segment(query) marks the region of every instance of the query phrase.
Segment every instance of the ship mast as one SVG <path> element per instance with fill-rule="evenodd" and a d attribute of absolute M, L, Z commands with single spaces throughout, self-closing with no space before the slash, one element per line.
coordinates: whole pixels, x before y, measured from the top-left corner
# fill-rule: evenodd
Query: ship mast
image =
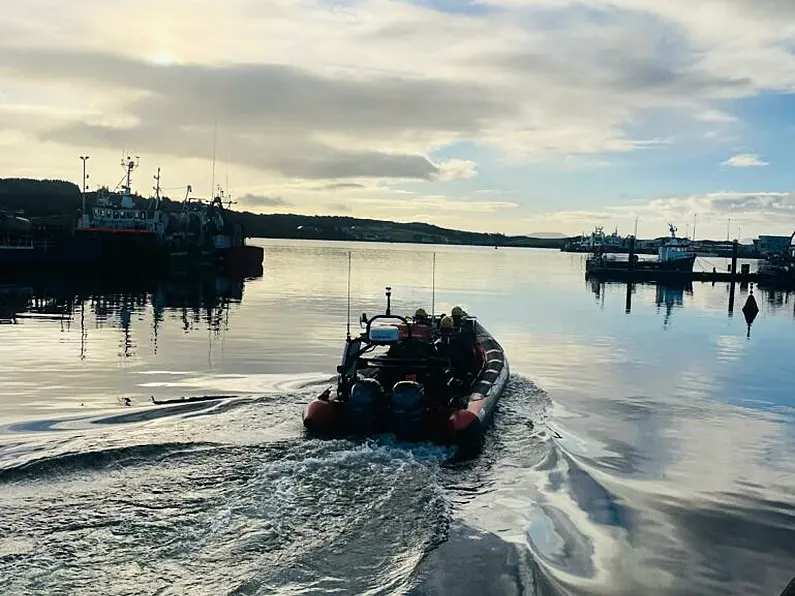
<path fill-rule="evenodd" d="M 133 203 L 131 193 L 131 175 L 134 169 L 136 169 L 139 165 L 138 161 L 140 157 L 136 156 L 134 160 L 132 157 L 128 156 L 127 158 L 123 158 L 121 162 L 122 167 L 124 167 L 126 171 L 125 178 L 126 184 L 122 185 L 123 194 L 122 197 L 122 206 L 130 208 L 134 206 Z"/>
<path fill-rule="evenodd" d="M 158 166 L 157 173 L 154 177 L 155 182 L 155 186 L 152 188 L 155 192 L 156 208 L 158 208 L 160 204 L 161 197 L 160 196 L 161 187 L 160 186 L 160 167 Z"/>

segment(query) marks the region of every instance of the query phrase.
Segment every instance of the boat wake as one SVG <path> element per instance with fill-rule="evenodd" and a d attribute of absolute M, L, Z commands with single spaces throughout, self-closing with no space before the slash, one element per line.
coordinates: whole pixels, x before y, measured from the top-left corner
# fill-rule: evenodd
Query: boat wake
<path fill-rule="evenodd" d="M 569 430 L 548 421 L 553 406 L 547 395 L 526 378 L 515 374 L 505 390 L 479 457 L 462 463 L 451 458 L 451 449 L 427 443 L 403 443 L 390 436 L 352 441 L 310 439 L 302 432 L 299 414 L 315 380 L 304 378 L 289 385 L 291 392 L 164 406 L 136 406 L 59 425 L 30 423 L 1 435 L 0 458 L 0 588 L 4 594 L 32 594 L 55 587 L 67 593 L 108 594 L 112 577 L 114 593 L 199 594 L 341 593 L 434 595 L 490 593 L 559 596 L 612 593 L 714 594 L 721 583 L 708 569 L 742 569 L 737 563 L 742 544 L 721 546 L 726 564 L 710 559 L 709 566 L 688 564 L 696 544 L 703 560 L 711 557 L 705 538 L 718 524 L 731 523 L 750 541 L 763 526 L 770 537 L 794 516 L 777 504 L 735 503 L 731 511 L 689 503 L 672 495 L 659 495 L 623 477 L 607 457 L 600 460 Z M 758 595 L 746 568 L 738 586 Z"/>
<path fill-rule="evenodd" d="M 462 497 L 488 499 L 493 481 L 488 471 L 499 459 L 503 440 L 497 427 L 490 435 L 480 482 L 451 461 L 451 450 L 428 443 L 402 443 L 387 435 L 374 440 L 316 440 L 305 437 L 297 414 L 304 405 L 303 392 L 318 380 L 304 378 L 287 386 L 299 392 L 273 393 L 250 398 L 161 406 L 137 407 L 80 423 L 74 419 L 56 435 L 35 428 L 52 429 L 54 425 L 29 423 L 0 448 L 0 489 L 5 493 L 0 531 L 0 586 L 6 594 L 34 593 L 48 585 L 80 594 L 106 594 L 111 576 L 117 593 L 198 594 L 239 593 L 255 594 L 286 593 L 318 594 L 331 592 L 368 594 L 429 593 L 440 586 L 439 573 L 427 574 L 468 531 L 456 518 Z M 499 420 L 512 417 L 513 401 L 509 396 Z M 160 418 L 140 419 L 142 412 L 165 412 Z M 524 391 L 523 381 L 515 381 L 508 393 Z"/>

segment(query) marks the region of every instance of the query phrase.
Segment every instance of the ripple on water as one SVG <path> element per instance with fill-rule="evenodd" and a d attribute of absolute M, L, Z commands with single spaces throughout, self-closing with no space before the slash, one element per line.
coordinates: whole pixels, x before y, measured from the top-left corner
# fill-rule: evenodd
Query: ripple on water
<path fill-rule="evenodd" d="M 0 472 L 4 495 L 0 533 L 5 539 L 0 545 L 0 583 L 5 594 L 30 593 L 56 586 L 67 593 L 96 594 L 156 593 L 161 594 L 282 593 L 388 593 L 400 590 L 425 552 L 443 540 L 450 520 L 449 506 L 435 477 L 447 451 L 427 446 L 408 447 L 388 442 L 315 441 L 294 438 L 257 444 L 153 443 L 68 453 L 37 459 Z M 237 413 L 253 410 L 250 403 L 237 408 Z"/>

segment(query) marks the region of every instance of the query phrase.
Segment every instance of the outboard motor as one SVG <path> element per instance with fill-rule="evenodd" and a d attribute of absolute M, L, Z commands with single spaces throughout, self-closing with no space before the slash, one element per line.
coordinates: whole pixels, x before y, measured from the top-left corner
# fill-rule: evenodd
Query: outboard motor
<path fill-rule="evenodd" d="M 349 400 L 347 404 L 348 422 L 351 430 L 357 434 L 369 434 L 375 432 L 383 406 L 384 396 L 384 391 L 379 381 L 373 378 L 364 378 L 358 380 L 352 387 Z"/>
<path fill-rule="evenodd" d="M 419 435 L 423 429 L 424 416 L 427 404 L 423 385 L 414 381 L 399 381 L 394 386 L 392 392 L 392 429 L 398 437 L 409 437 Z"/>

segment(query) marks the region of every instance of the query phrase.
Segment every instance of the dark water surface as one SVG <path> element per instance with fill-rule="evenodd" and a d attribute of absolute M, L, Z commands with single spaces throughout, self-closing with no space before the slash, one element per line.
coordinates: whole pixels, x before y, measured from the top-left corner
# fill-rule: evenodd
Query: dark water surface
<path fill-rule="evenodd" d="M 737 287 L 732 315 L 727 285 L 696 284 L 685 288 L 591 284 L 584 280 L 582 256 L 537 250 L 267 241 L 263 277 L 251 280 L 187 279 L 118 288 L 39 280 L 1 281 L 0 287 L 0 375 L 0 594 L 380 594 L 777 595 L 795 573 L 795 365 L 795 296 L 754 290 L 761 312 L 749 331 L 740 311 L 749 289 Z M 465 464 L 448 463 L 449 451 L 429 445 L 309 440 L 301 432 L 302 406 L 332 379 L 345 331 L 347 251 L 352 251 L 354 316 L 383 310 L 383 286 L 393 286 L 396 311 L 408 313 L 431 304 L 431 254 L 436 251 L 436 310 L 459 304 L 475 314 L 506 348 L 513 375 L 480 458 Z M 155 407 L 149 399 L 208 394 L 237 395 L 205 403 Z"/>

